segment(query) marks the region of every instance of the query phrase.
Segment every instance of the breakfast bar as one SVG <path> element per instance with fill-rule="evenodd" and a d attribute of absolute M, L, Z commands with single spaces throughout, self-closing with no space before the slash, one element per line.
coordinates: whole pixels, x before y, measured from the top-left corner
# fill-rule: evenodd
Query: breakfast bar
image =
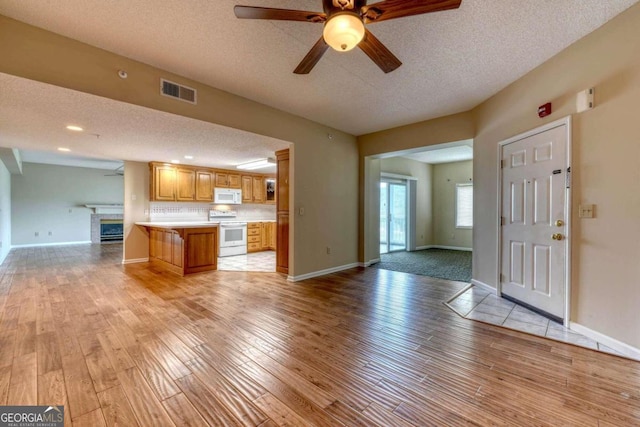
<path fill-rule="evenodd" d="M 137 222 L 136 225 L 146 228 L 149 235 L 149 257 L 151 262 L 182 276 L 189 274 L 217 269 L 218 245 L 218 222 Z"/>

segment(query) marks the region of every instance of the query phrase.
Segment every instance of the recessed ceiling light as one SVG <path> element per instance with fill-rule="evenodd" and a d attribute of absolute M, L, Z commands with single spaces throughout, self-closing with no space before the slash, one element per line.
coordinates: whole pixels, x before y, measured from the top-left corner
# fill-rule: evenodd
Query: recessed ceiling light
<path fill-rule="evenodd" d="M 179 164 L 181 162 L 178 160 L 171 160 L 171 163 L 175 164 Z"/>
<path fill-rule="evenodd" d="M 193 159 L 193 156 L 191 155 L 185 155 L 184 158 L 189 160 Z"/>
<path fill-rule="evenodd" d="M 65 127 L 69 130 L 80 132 L 84 130 L 82 127 L 74 125 L 69 125 Z"/>
<path fill-rule="evenodd" d="M 60 147 L 59 146 L 58 151 L 67 152 L 72 151 L 68 148 L 64 147 Z"/>

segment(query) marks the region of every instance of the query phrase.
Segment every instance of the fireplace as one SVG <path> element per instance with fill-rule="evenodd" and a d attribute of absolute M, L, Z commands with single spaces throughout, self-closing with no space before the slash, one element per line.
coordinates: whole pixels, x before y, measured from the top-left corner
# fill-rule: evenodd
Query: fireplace
<path fill-rule="evenodd" d="M 123 241 L 123 220 L 119 219 L 100 219 L 100 242 L 106 242 Z"/>
<path fill-rule="evenodd" d="M 123 242 L 123 214 L 91 214 L 91 241 L 96 244 L 114 242 Z"/>

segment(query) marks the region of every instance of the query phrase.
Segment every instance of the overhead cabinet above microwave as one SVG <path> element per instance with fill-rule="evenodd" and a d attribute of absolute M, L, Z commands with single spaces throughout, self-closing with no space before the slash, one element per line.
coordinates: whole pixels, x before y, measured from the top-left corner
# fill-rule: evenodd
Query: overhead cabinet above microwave
<path fill-rule="evenodd" d="M 223 203 L 232 204 L 228 202 L 215 202 L 214 188 L 231 189 L 236 189 L 241 192 L 241 204 L 244 191 L 241 191 L 242 183 L 249 179 L 250 183 L 255 179 L 256 183 L 266 183 L 266 179 L 272 179 L 272 175 L 248 174 L 239 174 L 235 171 L 216 169 L 186 165 L 175 165 L 157 162 L 150 162 L 150 201 L 183 202 L 193 201 L 194 202 Z M 266 197 L 267 189 L 257 185 L 250 193 L 251 200 L 244 200 L 245 203 L 274 203 Z M 253 191 L 256 191 L 257 197 L 253 198 Z M 263 191 L 265 192 L 265 196 L 258 195 Z"/>

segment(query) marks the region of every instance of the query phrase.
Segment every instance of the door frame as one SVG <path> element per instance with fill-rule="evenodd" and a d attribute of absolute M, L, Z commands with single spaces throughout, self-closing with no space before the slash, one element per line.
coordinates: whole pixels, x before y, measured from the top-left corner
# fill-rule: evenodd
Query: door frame
<path fill-rule="evenodd" d="M 391 224 L 388 218 L 387 221 L 387 253 L 407 251 L 409 244 L 409 196 L 409 180 L 400 175 L 381 173 L 380 184 L 384 182 L 388 184 L 387 189 L 387 215 L 390 216 L 391 205 L 390 207 L 391 195 L 390 187 L 392 184 L 405 186 L 405 242 L 404 249 L 396 250 L 392 251 L 389 249 L 391 244 L 390 240 L 391 232 L 389 225 Z M 382 200 L 380 198 L 380 205 L 382 204 Z"/>
<path fill-rule="evenodd" d="M 496 292 L 498 296 L 502 295 L 501 277 L 502 267 L 502 232 L 501 219 L 503 215 L 502 208 L 502 199 L 503 177 L 501 164 L 503 147 L 509 144 L 558 127 L 566 125 L 566 161 L 565 170 L 566 174 L 565 197 L 565 219 L 566 229 L 564 243 L 565 247 L 564 304 L 564 314 L 563 318 L 564 326 L 568 327 L 570 323 L 571 305 L 571 241 L 572 237 L 571 228 L 571 220 L 572 216 L 571 207 L 571 188 L 572 184 L 571 177 L 572 141 L 571 116 L 565 117 L 520 134 L 514 136 L 498 143 L 497 158 L 497 170 L 498 174 L 497 195 L 497 261 L 496 284 Z"/>

